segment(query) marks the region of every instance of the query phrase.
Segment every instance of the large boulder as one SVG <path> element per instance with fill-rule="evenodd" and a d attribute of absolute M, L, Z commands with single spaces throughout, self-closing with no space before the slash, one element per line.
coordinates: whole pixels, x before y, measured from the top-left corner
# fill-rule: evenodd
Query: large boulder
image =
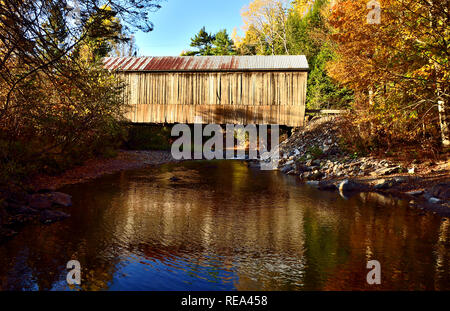
<path fill-rule="evenodd" d="M 394 179 L 381 179 L 377 181 L 376 181 L 374 185 L 374 188 L 378 190 L 383 190 L 388 189 L 394 186 L 396 183 Z"/>
<path fill-rule="evenodd" d="M 357 192 L 366 190 L 367 187 L 363 184 L 350 180 L 346 179 L 339 183 L 338 188 L 339 191 L 343 193 L 348 192 Z"/>

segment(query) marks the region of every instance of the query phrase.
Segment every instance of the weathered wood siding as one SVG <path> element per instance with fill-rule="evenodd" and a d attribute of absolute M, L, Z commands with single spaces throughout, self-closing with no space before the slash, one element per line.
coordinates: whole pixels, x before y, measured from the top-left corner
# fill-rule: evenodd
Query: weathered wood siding
<path fill-rule="evenodd" d="M 140 123 L 193 123 L 201 117 L 203 123 L 232 124 L 277 124 L 291 126 L 302 126 L 304 122 L 307 72 L 301 71 L 289 71 L 285 72 L 271 71 L 262 71 L 256 72 L 117 72 L 123 78 L 127 86 L 124 93 L 124 99 L 131 106 L 127 117 L 130 121 Z"/>

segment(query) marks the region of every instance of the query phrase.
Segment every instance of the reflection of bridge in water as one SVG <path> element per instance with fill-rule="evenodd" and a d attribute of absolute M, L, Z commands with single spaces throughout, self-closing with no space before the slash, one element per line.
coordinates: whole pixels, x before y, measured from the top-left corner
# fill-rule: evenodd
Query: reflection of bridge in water
<path fill-rule="evenodd" d="M 304 121 L 308 64 L 305 56 L 220 56 L 186 57 L 113 57 L 104 59 L 104 68 L 115 72 L 124 79 L 126 86 L 123 100 L 132 107 L 126 117 L 131 121 L 137 123 L 194 123 L 201 117 L 202 123 L 231 124 L 276 124 L 290 126 L 302 126 Z"/>
<path fill-rule="evenodd" d="M 131 172 L 124 172 L 66 188 L 73 196 L 74 207 L 70 208 L 71 218 L 48 226 L 29 226 L 13 239 L 0 246 L 0 290 L 13 289 L 66 289 L 67 259 L 77 258 L 82 266 L 82 289 L 145 290 L 214 290 L 218 289 L 259 290 L 374 290 L 366 281 L 368 259 L 378 259 L 382 265 L 382 282 L 376 289 L 446 290 L 450 288 L 449 220 L 432 214 L 417 216 L 419 212 L 409 206 L 408 201 L 399 201 L 379 194 L 361 193 L 345 199 L 332 192 L 320 191 L 312 187 L 302 186 L 293 177 L 249 168 L 241 161 L 200 161 L 178 163 Z"/>

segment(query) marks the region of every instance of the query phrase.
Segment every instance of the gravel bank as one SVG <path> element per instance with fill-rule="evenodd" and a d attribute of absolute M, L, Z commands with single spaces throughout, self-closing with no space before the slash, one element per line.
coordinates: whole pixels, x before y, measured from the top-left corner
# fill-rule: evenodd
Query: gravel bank
<path fill-rule="evenodd" d="M 129 170 L 142 168 L 153 165 L 158 165 L 175 161 L 172 157 L 170 151 L 133 151 L 119 150 L 117 157 L 110 159 L 94 159 L 87 161 L 81 166 L 76 167 L 65 172 L 61 175 L 57 176 L 40 175 L 35 178 L 32 186 L 35 191 L 46 189 L 55 190 L 65 185 L 79 183 L 88 180 L 97 178 L 103 175 L 125 170 Z"/>

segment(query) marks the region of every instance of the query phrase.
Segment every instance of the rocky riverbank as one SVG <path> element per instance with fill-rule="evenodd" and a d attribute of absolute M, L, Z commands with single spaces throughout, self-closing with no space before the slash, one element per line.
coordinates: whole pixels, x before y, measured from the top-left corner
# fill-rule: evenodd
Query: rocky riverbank
<path fill-rule="evenodd" d="M 55 176 L 43 175 L 35 176 L 29 188 L 28 192 L 17 193 L 12 193 L 0 200 L 0 242 L 1 242 L 15 235 L 25 223 L 34 223 L 49 224 L 70 217 L 65 208 L 72 206 L 71 195 L 56 191 L 64 185 L 79 183 L 105 175 L 125 170 L 137 169 L 152 165 L 158 165 L 174 161 L 170 153 L 165 151 L 128 151 L 120 150 L 116 158 L 108 159 L 103 159 L 99 158 L 90 160 L 82 165 L 69 170 L 60 175 Z"/>
<path fill-rule="evenodd" d="M 71 196 L 65 193 L 43 190 L 39 192 L 30 194 L 26 193 L 15 193 L 10 195 L 2 204 L 2 208 L 0 208 L 0 242 L 15 235 L 22 225 L 29 223 L 35 223 L 39 222 L 43 224 L 48 224 L 68 218 L 70 215 L 65 212 L 60 210 L 60 208 L 69 207 L 72 205 Z"/>
<path fill-rule="evenodd" d="M 280 144 L 280 154 L 279 169 L 284 173 L 297 176 L 306 183 L 322 190 L 333 190 L 338 191 L 345 196 L 355 192 L 370 191 L 395 195 L 412 200 L 411 204 L 419 208 L 432 210 L 441 214 L 450 215 L 450 162 L 448 158 L 440 161 L 424 161 L 416 160 L 406 162 L 388 158 L 366 157 L 360 157 L 354 154 L 349 154 L 340 148 L 338 131 L 336 119 L 330 118 L 324 118 L 310 123 L 307 127 L 298 130 Z"/>

